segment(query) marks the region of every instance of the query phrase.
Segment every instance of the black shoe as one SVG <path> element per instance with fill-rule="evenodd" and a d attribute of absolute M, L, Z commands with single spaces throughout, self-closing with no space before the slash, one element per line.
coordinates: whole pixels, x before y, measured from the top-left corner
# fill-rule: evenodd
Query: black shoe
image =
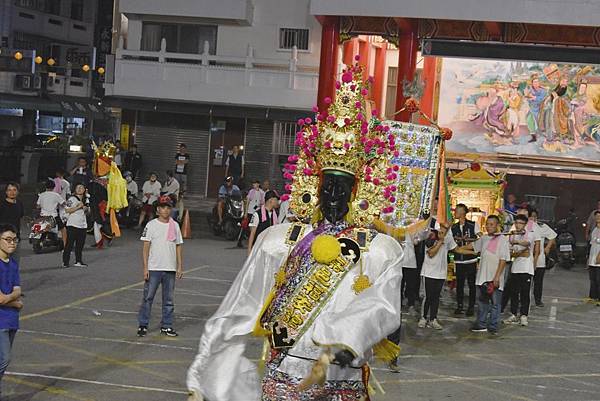
<path fill-rule="evenodd" d="M 61 266 L 61 268 L 69 268 L 70 267 L 69 264 L 64 264 L 64 262 Z"/>
<path fill-rule="evenodd" d="M 490 335 L 495 336 L 498 334 L 497 330 L 487 330 Z"/>
<path fill-rule="evenodd" d="M 546 305 L 542 302 L 540 301 L 535 303 L 536 307 L 543 307 Z"/>
<path fill-rule="evenodd" d="M 473 316 L 474 316 L 474 309 L 472 308 L 468 308 L 466 312 L 466 316 L 470 317 Z"/>
<path fill-rule="evenodd" d="M 389 363 L 389 370 L 394 373 L 400 373 L 401 369 L 399 365 L 398 366 L 398 361 L 399 360 L 395 359 Z"/>
<path fill-rule="evenodd" d="M 477 325 L 475 325 L 469 330 L 472 332 L 484 332 L 488 331 L 487 328 L 481 327 Z"/>
<path fill-rule="evenodd" d="M 139 326 L 137 331 L 137 335 L 138 337 L 142 337 L 146 336 L 147 332 L 147 326 Z"/>
<path fill-rule="evenodd" d="M 460 315 L 464 313 L 464 312 L 463 308 L 459 306 L 459 307 L 456 308 L 454 312 L 455 315 Z"/>
<path fill-rule="evenodd" d="M 177 337 L 178 335 L 176 331 L 172 328 L 171 327 L 167 328 L 162 327 L 160 331 L 161 333 L 162 334 L 171 337 Z"/>

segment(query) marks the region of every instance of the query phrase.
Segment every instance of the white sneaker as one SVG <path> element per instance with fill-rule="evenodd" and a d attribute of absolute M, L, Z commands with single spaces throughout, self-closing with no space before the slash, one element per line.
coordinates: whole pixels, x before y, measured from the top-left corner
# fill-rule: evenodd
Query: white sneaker
<path fill-rule="evenodd" d="M 77 262 L 73 265 L 76 267 L 80 267 L 84 268 L 89 266 L 88 265 L 84 263 Z"/>
<path fill-rule="evenodd" d="M 408 309 L 407 313 L 412 316 L 418 316 L 418 313 L 414 306 L 410 306 Z"/>
<path fill-rule="evenodd" d="M 519 322 L 519 320 L 516 315 L 512 314 L 511 314 L 509 318 L 506 319 L 502 322 L 505 324 L 518 324 Z"/>
<path fill-rule="evenodd" d="M 520 318 L 520 325 L 523 326 L 528 326 L 528 316 L 524 315 L 523 314 Z"/>
<path fill-rule="evenodd" d="M 423 318 L 421 318 L 418 323 L 418 327 L 421 328 L 425 328 L 427 325 L 427 320 Z"/>
<path fill-rule="evenodd" d="M 443 328 L 443 327 L 436 318 L 434 320 L 430 322 L 430 327 L 431 327 L 436 330 L 442 330 Z"/>

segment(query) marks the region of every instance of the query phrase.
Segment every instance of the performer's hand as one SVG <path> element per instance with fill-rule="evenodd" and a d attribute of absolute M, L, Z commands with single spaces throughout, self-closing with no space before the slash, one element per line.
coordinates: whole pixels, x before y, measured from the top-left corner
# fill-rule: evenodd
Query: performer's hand
<path fill-rule="evenodd" d="M 334 361 L 338 363 L 339 364 L 341 368 L 345 368 L 350 365 L 355 358 L 353 354 L 350 351 L 346 350 L 341 350 L 343 351 L 338 351 L 335 355 Z"/>

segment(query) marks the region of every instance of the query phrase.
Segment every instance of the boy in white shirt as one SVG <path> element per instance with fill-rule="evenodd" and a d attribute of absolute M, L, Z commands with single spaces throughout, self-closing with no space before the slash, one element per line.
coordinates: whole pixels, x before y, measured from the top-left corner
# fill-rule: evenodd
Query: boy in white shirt
<path fill-rule="evenodd" d="M 137 336 L 144 337 L 147 333 L 153 300 L 160 284 L 162 287 L 162 307 L 161 334 L 172 337 L 179 335 L 173 329 L 174 297 L 175 280 L 183 278 L 182 257 L 182 248 L 183 240 L 179 225 L 171 218 L 172 206 L 172 200 L 167 196 L 161 196 L 158 202 L 157 211 L 158 217 L 147 224 L 140 239 L 144 242 L 143 251 L 143 270 L 145 283 L 142 303 L 138 315 L 138 327 Z"/>
<path fill-rule="evenodd" d="M 540 241 L 540 250 L 535 269 L 533 284 L 534 289 L 533 290 L 536 307 L 543 307 L 544 305 L 542 301 L 543 284 L 546 268 L 546 258 L 549 253 L 556 243 L 557 233 L 550 227 L 546 224 L 538 221 L 538 214 L 537 210 L 532 210 L 530 217 L 539 227 Z M 547 243 L 544 242 L 548 239 Z"/>
<path fill-rule="evenodd" d="M 150 220 L 154 215 L 154 204 L 157 200 L 160 195 L 161 189 L 161 183 L 157 179 L 157 173 L 150 173 L 149 180 L 144 183 L 142 189 L 143 196 L 142 197 L 143 205 L 138 224 L 137 228 L 139 229 L 141 227 L 147 216 Z"/>
<path fill-rule="evenodd" d="M 509 241 L 511 245 L 511 252 L 514 259 L 511 270 L 511 275 L 510 279 L 512 284 L 511 305 L 511 316 L 503 322 L 506 324 L 514 324 L 519 323 L 523 326 L 528 326 L 528 315 L 530 303 L 530 296 L 531 284 L 534 273 L 534 252 L 537 247 L 539 249 L 540 238 L 537 230 L 527 230 L 528 218 L 525 214 L 518 214 L 515 218 L 515 228 L 517 232 L 523 232 L 523 234 L 517 234 L 509 236 Z M 516 317 L 518 312 L 520 312 L 520 318 Z"/>
<path fill-rule="evenodd" d="M 497 215 L 489 215 L 485 226 L 487 234 L 474 242 L 458 248 L 455 252 L 465 254 L 473 252 L 480 253 L 481 257 L 476 279 L 476 284 L 478 288 L 478 320 L 470 331 L 477 332 L 483 332 L 487 331 L 491 334 L 497 334 L 500 312 L 500 307 L 504 285 L 504 270 L 506 262 L 510 261 L 510 251 L 508 239 L 499 232 L 500 221 Z"/>
<path fill-rule="evenodd" d="M 437 330 L 444 329 L 437 319 L 440 297 L 442 289 L 447 277 L 447 271 L 448 267 L 447 260 L 448 252 L 458 247 L 452 235 L 448 235 L 449 226 L 441 223 L 436 237 L 434 232 L 434 238 L 426 240 L 426 251 L 421 274 L 425 279 L 425 297 L 423 315 L 418 324 L 419 328 L 431 327 Z"/>

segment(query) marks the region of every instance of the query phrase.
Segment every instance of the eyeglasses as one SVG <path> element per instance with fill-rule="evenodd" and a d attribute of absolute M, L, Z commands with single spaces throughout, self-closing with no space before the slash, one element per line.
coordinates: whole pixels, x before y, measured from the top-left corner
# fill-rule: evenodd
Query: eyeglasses
<path fill-rule="evenodd" d="M 7 242 L 7 243 L 11 243 L 16 244 L 19 242 L 19 238 L 15 237 L 8 237 L 4 238 L 0 238 L 3 240 Z"/>

